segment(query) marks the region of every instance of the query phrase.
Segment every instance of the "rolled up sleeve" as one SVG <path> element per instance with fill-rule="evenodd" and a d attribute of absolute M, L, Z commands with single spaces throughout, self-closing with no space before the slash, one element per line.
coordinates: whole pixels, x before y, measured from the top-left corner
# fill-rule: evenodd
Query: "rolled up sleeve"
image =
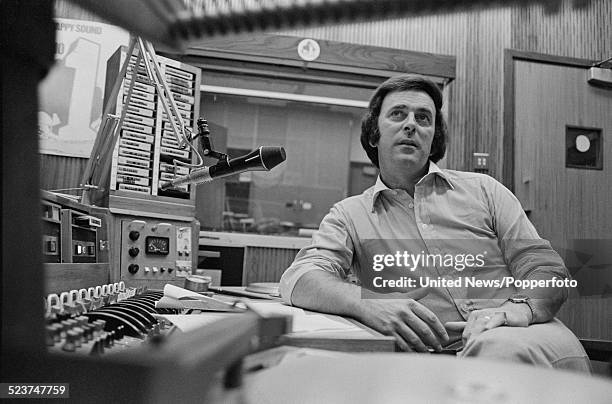
<path fill-rule="evenodd" d="M 495 201 L 492 203 L 494 220 L 500 246 L 509 269 L 515 279 L 528 280 L 540 280 L 563 279 L 571 277 L 561 257 L 552 247 L 548 241 L 541 238 L 523 210 L 519 201 L 510 191 L 495 180 L 490 196 Z M 567 287 L 538 287 L 534 289 L 520 289 L 519 293 L 530 297 L 535 322 L 546 321 L 553 317 L 568 295 Z"/>
<path fill-rule="evenodd" d="M 280 294 L 285 303 L 292 304 L 291 296 L 298 281 L 304 274 L 311 271 L 320 270 L 335 274 L 340 278 L 346 279 L 353 259 L 353 244 L 348 229 L 346 217 L 339 206 L 335 205 L 323 219 L 317 232 L 312 235 L 312 244 L 300 250 L 291 266 L 283 274 L 280 281 Z"/>

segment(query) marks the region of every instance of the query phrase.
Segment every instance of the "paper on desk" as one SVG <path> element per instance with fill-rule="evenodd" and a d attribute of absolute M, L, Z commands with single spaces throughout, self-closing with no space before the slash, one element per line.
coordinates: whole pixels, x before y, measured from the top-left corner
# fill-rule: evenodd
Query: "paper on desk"
<path fill-rule="evenodd" d="M 213 298 L 182 288 L 167 283 L 164 288 L 164 296 L 155 303 L 156 308 L 192 309 L 219 311 L 241 311 L 229 303 Z"/>
<path fill-rule="evenodd" d="M 185 297 L 190 297 L 199 299 L 203 296 L 195 292 L 170 284 L 166 284 L 163 291 L 165 297 L 169 297 L 178 300 Z"/>
<path fill-rule="evenodd" d="M 297 332 L 332 331 L 345 331 L 360 330 L 361 328 L 337 316 L 312 313 L 308 313 L 301 309 L 285 305 L 279 302 L 250 302 L 249 307 L 259 314 L 264 316 L 269 315 L 292 315 L 292 332 Z"/>
<path fill-rule="evenodd" d="M 289 315 L 293 316 L 300 315 L 305 315 L 305 310 L 291 306 L 286 305 L 280 302 L 249 302 L 249 308 L 253 309 L 256 313 L 263 316 L 274 315 Z"/>
<path fill-rule="evenodd" d="M 158 315 L 155 317 L 160 317 L 165 319 L 175 325 L 180 330 L 184 332 L 188 332 L 209 324 L 213 323 L 222 319 L 227 318 L 228 314 L 210 313 L 203 314 L 175 315 Z"/>

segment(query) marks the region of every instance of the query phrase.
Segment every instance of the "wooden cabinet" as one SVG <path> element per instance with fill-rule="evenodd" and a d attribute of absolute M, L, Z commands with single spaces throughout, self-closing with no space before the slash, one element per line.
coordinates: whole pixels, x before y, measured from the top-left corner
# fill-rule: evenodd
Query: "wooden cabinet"
<path fill-rule="evenodd" d="M 207 269 L 218 269 L 222 270 L 221 285 L 230 286 L 239 286 L 257 282 L 278 282 L 283 272 L 292 262 L 300 249 L 310 244 L 310 238 L 271 236 L 255 234 L 232 233 L 201 231 L 199 245 L 200 258 L 198 262 L 198 268 Z M 219 252 L 219 256 L 215 257 L 211 252 Z"/>

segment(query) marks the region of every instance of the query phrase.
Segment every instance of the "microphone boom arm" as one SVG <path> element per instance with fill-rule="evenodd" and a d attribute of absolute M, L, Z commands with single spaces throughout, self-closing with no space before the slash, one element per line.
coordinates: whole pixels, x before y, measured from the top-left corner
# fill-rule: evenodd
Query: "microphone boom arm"
<path fill-rule="evenodd" d="M 262 146 L 246 155 L 235 158 L 230 160 L 225 154 L 220 154 L 222 158 L 216 165 L 195 169 L 188 174 L 160 184 L 162 190 L 186 184 L 195 184 L 212 181 L 213 179 L 232 175 L 247 171 L 268 171 L 286 160 L 286 154 L 283 147 L 276 147 Z"/>

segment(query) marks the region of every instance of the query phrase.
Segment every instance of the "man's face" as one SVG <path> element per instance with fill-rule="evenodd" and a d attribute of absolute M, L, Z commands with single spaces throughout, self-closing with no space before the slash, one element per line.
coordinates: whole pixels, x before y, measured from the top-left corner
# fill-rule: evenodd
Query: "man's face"
<path fill-rule="evenodd" d="M 420 171 L 427 164 L 435 131 L 435 105 L 431 97 L 426 92 L 409 90 L 394 92 L 387 95 L 383 101 L 378 119 L 378 125 L 380 133 L 380 138 L 377 145 L 378 149 L 379 166 L 382 173 L 391 172 L 408 168 L 414 172 Z"/>

